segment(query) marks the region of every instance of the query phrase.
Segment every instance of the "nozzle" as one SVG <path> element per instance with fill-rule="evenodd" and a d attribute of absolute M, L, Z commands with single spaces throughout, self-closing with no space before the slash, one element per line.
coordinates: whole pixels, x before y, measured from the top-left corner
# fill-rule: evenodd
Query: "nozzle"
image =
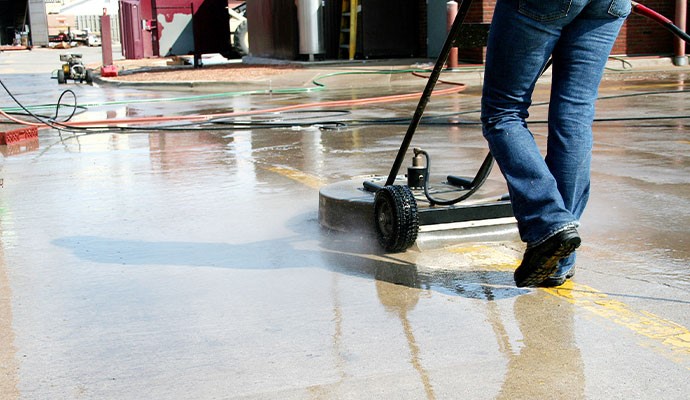
<path fill-rule="evenodd" d="M 412 162 L 412 166 L 415 167 L 419 167 L 423 166 L 423 163 L 422 150 L 418 148 L 414 148 L 413 150 L 414 152 L 414 156 Z"/>

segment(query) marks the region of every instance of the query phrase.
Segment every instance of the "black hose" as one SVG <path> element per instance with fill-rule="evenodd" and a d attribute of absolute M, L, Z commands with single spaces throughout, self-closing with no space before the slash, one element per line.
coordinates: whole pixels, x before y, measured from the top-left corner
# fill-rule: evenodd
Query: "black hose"
<path fill-rule="evenodd" d="M 428 184 L 428 179 L 424 179 L 424 193 L 431 206 L 437 205 L 441 205 L 445 206 L 449 205 L 453 205 L 465 200 L 471 196 L 484 184 L 492 169 L 493 163 L 493 158 L 490 153 L 488 153 L 481 166 L 468 188 L 466 188 L 467 192 L 454 199 L 446 200 L 435 198 L 429 193 Z M 429 176 L 431 168 L 430 163 L 430 156 L 426 151 L 419 149 L 415 149 L 416 153 L 424 155 L 427 168 L 427 176 Z"/>
<path fill-rule="evenodd" d="M 55 116 L 51 119 L 57 121 L 59 114 L 60 108 L 62 105 L 62 101 L 63 97 L 67 94 L 71 94 L 74 100 L 74 105 L 68 107 L 72 107 L 72 113 L 62 122 L 66 122 L 70 121 L 75 114 L 78 107 L 77 104 L 77 95 L 71 90 L 69 89 L 62 92 L 58 99 L 55 112 Z"/>

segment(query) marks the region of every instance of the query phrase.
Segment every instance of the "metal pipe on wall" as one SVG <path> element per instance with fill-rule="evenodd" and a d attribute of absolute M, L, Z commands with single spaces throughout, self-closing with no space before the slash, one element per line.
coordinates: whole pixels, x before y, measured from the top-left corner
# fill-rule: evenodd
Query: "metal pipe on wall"
<path fill-rule="evenodd" d="M 685 41 L 678 37 L 674 37 L 674 57 L 673 61 L 674 65 L 679 66 L 687 65 L 688 60 L 685 52 L 686 45 Z M 684 32 L 686 32 L 687 18 L 687 0 L 676 0 L 675 17 L 675 24 Z"/>
<path fill-rule="evenodd" d="M 447 2 L 447 32 L 450 32 L 454 21 L 458 13 L 458 3 L 453 0 Z M 454 69 L 458 67 L 458 47 L 452 47 L 449 56 L 447 64 L 448 69 Z"/>

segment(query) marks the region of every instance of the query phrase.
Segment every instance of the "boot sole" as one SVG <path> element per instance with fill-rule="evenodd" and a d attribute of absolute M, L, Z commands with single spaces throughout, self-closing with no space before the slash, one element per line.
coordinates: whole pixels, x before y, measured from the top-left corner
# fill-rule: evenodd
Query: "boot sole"
<path fill-rule="evenodd" d="M 523 279 L 519 283 L 516 279 L 516 287 L 536 286 L 539 285 L 556 272 L 559 260 L 573 253 L 581 244 L 581 239 L 577 236 L 566 239 L 558 248 L 557 248 L 553 255 L 546 260 L 543 264 L 535 269 Z"/>

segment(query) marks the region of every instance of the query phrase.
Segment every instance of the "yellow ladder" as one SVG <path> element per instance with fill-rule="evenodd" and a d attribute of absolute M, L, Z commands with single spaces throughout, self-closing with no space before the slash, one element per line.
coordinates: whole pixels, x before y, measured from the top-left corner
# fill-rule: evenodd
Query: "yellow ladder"
<path fill-rule="evenodd" d="M 349 60 L 353 60 L 356 52 L 357 30 L 357 17 L 359 6 L 359 0 L 342 0 L 342 11 L 340 35 L 340 56 L 342 59 L 344 53 L 346 53 Z"/>

